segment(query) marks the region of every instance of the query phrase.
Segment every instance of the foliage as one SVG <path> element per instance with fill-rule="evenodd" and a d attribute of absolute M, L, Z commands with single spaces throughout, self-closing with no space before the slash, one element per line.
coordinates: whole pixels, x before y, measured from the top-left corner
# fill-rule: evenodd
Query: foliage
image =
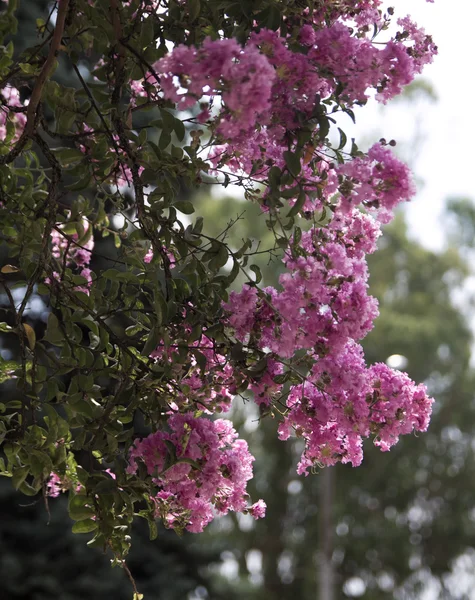
<path fill-rule="evenodd" d="M 134 516 L 145 518 L 155 538 L 157 517 L 175 531 L 201 531 L 216 513 L 235 511 L 261 518 L 266 510 L 262 499 L 250 505 L 245 491 L 254 460 L 228 420 L 208 418 L 229 409 L 233 397 L 251 390 L 261 411 L 279 416 L 279 437 L 286 440 L 293 432 L 305 442 L 298 472 L 341 461 L 358 465 L 362 459 L 362 439 L 369 436 L 385 451 L 403 434 L 427 429 L 432 400 L 405 375 L 380 363 L 367 367 L 358 341 L 371 329 L 378 307 L 367 291 L 366 254 L 375 251 L 380 222 L 390 221 L 393 208 L 415 191 L 408 170 L 382 141 L 363 154 L 336 124 L 343 114 L 354 120 L 354 107 L 365 104 L 371 93 L 382 103 L 399 93 L 437 52 L 432 40 L 408 18 L 399 19 L 396 36 L 381 44 L 375 37 L 387 34 L 393 10 L 383 13 L 379 0 L 352 2 L 245 2 L 60 0 L 48 18 L 36 20 L 40 43 L 15 53 L 16 1 L 10 0 L 0 23 L 5 39 L 1 57 L 0 165 L 2 236 L 9 258 L 1 269 L 2 284 L 9 303 L 2 334 L 15 337 L 19 360 L 2 365 L 2 379 L 16 382 L 16 398 L 1 406 L 2 473 L 25 495 L 68 493 L 74 533 L 94 533 L 89 545 L 108 549 L 124 569 Z M 232 184 L 244 187 L 246 200 L 261 205 L 272 240 L 270 254 L 283 250 L 283 271 L 277 288 L 261 288 L 261 269 L 251 259 L 261 250 L 248 238 L 237 249 L 227 242 L 228 228 L 211 236 L 188 193 L 201 186 Z M 50 307 L 46 328 L 35 328 L 28 318 L 28 305 L 37 293 Z M 113 239 L 110 256 L 94 256 L 110 264 L 103 268 L 90 261 L 98 237 Z M 58 55 L 75 76 L 73 88 L 54 78 Z M 229 291 L 241 272 L 247 280 L 240 291 Z M 340 135 L 337 148 L 328 141 L 332 129 Z"/>

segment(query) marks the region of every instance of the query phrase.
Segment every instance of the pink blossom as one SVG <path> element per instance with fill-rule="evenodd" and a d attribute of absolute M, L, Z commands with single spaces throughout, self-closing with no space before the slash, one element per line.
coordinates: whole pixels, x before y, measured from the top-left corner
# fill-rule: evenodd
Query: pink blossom
<path fill-rule="evenodd" d="M 222 514 L 232 511 L 242 512 L 248 509 L 246 487 L 247 482 L 252 476 L 252 463 L 254 459 L 249 453 L 247 443 L 239 439 L 230 422 L 220 419 L 213 421 L 203 418 L 196 418 L 188 413 L 171 415 L 168 420 L 169 432 L 159 431 L 140 441 L 136 440 L 130 452 L 128 472 L 132 474 L 137 471 L 139 461 L 145 463 L 147 471 L 158 490 L 154 500 L 157 507 L 157 514 L 161 516 L 169 527 L 185 527 L 192 532 L 200 532 L 214 517 L 215 511 Z M 170 448 L 174 449 L 170 455 Z"/>
<path fill-rule="evenodd" d="M 265 57 L 252 46 L 244 49 L 233 39 L 213 40 L 207 38 L 200 49 L 179 45 L 169 54 L 157 62 L 153 67 L 160 76 L 161 86 L 165 97 L 175 101 L 180 109 L 190 108 L 205 95 L 212 96 L 221 95 L 225 107 L 220 112 L 216 120 L 216 130 L 226 139 L 245 134 L 255 127 L 256 122 L 266 114 L 270 107 L 269 100 L 272 83 L 275 77 L 274 70 Z"/>
<path fill-rule="evenodd" d="M 56 473 L 52 472 L 46 486 L 46 492 L 47 496 L 54 497 L 58 497 L 63 490 L 63 486 L 60 477 Z"/>
<path fill-rule="evenodd" d="M 347 210 L 351 207 L 361 204 L 370 209 L 375 209 L 379 220 L 386 224 L 392 217 L 392 211 L 400 202 L 409 200 L 416 192 L 409 168 L 394 155 L 389 148 L 385 147 L 379 143 L 372 146 L 364 158 L 356 158 L 351 161 L 339 166 L 337 172 L 341 178 L 340 191 L 342 196 L 340 206 L 343 210 Z"/>
<path fill-rule="evenodd" d="M 251 516 L 256 519 L 263 518 L 265 517 L 266 510 L 267 506 L 265 502 L 261 499 L 255 503 L 251 506 L 249 507 L 248 511 Z"/>
<path fill-rule="evenodd" d="M 20 99 L 19 91 L 14 87 L 7 85 L 0 92 L 0 143 L 16 141 L 20 136 L 26 123 L 26 112 L 16 111 L 12 109 L 22 109 L 23 105 Z"/>

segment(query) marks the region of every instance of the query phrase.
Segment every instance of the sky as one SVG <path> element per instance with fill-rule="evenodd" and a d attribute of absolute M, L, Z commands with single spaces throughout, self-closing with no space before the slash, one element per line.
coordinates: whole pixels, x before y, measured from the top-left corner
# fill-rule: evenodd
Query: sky
<path fill-rule="evenodd" d="M 418 195 L 407 208 L 410 230 L 423 244 L 435 250 L 443 246 L 443 220 L 441 216 L 445 200 L 449 197 L 459 196 L 475 198 L 475 168 L 472 147 L 472 137 L 475 133 L 475 109 L 471 95 L 475 88 L 473 80 L 473 24 L 475 20 L 475 2 L 471 0 L 437 0 L 432 4 L 422 0 L 394 0 L 389 4 L 395 7 L 395 17 L 409 15 L 432 36 L 439 49 L 433 64 L 426 67 L 421 77 L 431 83 L 438 97 L 436 103 L 420 102 L 413 106 L 393 101 L 383 108 L 372 102 L 357 113 L 359 137 L 374 132 L 378 140 L 382 133 L 387 140 L 394 138 L 398 143 L 404 158 L 409 158 L 418 182 Z M 419 138 L 419 143 L 414 143 L 414 134 Z"/>

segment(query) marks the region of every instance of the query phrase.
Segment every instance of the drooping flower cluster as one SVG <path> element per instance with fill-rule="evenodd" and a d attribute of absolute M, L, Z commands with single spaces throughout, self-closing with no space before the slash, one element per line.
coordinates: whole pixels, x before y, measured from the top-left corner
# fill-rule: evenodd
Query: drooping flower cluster
<path fill-rule="evenodd" d="M 247 504 L 246 484 L 252 476 L 253 457 L 228 420 L 212 420 L 214 414 L 229 409 L 233 396 L 248 390 L 263 413 L 280 412 L 279 436 L 283 441 L 294 434 L 306 442 L 297 472 L 342 462 L 360 465 L 363 439 L 372 436 L 381 450 L 389 450 L 401 434 L 426 430 L 433 401 L 405 375 L 382 364 L 367 366 L 359 342 L 371 329 L 378 313 L 376 300 L 368 294 L 367 254 L 375 251 L 381 224 L 389 221 L 396 206 L 415 194 L 409 171 L 384 144 L 375 144 L 365 155 L 353 144 L 349 154 L 346 135 L 340 130 L 340 146 L 332 148 L 330 131 L 341 111 L 354 118 L 353 110 L 373 97 L 384 103 L 399 93 L 437 52 L 431 38 L 408 18 L 399 19 L 397 35 L 381 43 L 371 33 L 386 34 L 389 17 L 382 12 L 380 0 L 318 2 L 314 10 L 284 17 L 281 29 L 271 30 L 257 23 L 237 40 L 181 36 L 166 56 L 164 44 L 149 62 L 137 49 L 147 44 L 130 45 L 126 36 L 97 64 L 95 85 L 109 94 L 104 115 L 91 110 L 85 122 L 75 121 L 73 163 L 84 168 L 85 180 L 107 185 L 107 202 L 116 200 L 110 186 L 133 186 L 125 207 L 132 214 L 123 256 L 126 273 L 107 274 L 121 292 L 115 305 L 124 321 L 130 319 L 127 344 L 118 343 L 113 327 L 104 336 L 115 353 L 106 362 L 121 383 L 132 377 L 134 400 L 125 409 L 127 419 L 139 405 L 153 433 L 127 447 L 128 469 L 120 490 L 136 477 L 146 481 L 155 513 L 170 528 L 200 532 L 217 514 L 237 511 L 263 518 L 266 503 Z M 225 238 L 210 238 L 197 221 L 186 224 L 175 215 L 182 205 L 181 186 L 202 182 L 210 171 L 260 186 L 255 195 L 266 212 L 270 230 L 282 226 L 275 239 L 285 248 L 283 273 L 276 288 L 247 284 L 224 303 L 230 279 L 223 269 L 230 258 L 238 271 L 246 271 L 248 256 L 231 251 Z M 73 231 L 63 222 L 53 230 L 54 278 L 61 281 L 71 266 L 86 282 L 73 282 L 73 288 L 89 293 L 92 281 L 88 267 L 93 244 L 91 222 L 83 220 Z M 153 0 L 122 5 L 149 26 L 157 16 L 158 3 Z M 160 110 L 160 117 L 149 127 L 135 117 L 143 107 Z M 66 488 L 65 480 L 54 472 L 47 486 L 51 496 Z M 184 118 L 208 131 L 187 131 L 177 110 L 192 111 Z M 126 65 L 138 80 L 117 82 L 117 72 Z M 294 220 L 299 216 L 314 226 L 303 233 Z M 186 21 L 188 3 L 177 2 Z M 155 140 L 154 124 L 161 128 L 160 139 Z M 103 318 L 96 320 L 99 329 L 107 325 Z M 144 239 L 153 242 L 145 254 Z M 316 212 L 331 216 L 325 222 Z"/>
<path fill-rule="evenodd" d="M 380 46 L 363 33 L 370 19 L 378 23 L 381 19 L 377 2 L 351 12 L 358 17 L 360 36 L 342 20 L 336 20 L 326 27 L 316 18 L 302 27 L 298 45 L 288 37 L 281 37 L 278 32 L 263 29 L 252 34 L 243 48 L 233 40 L 206 40 L 200 48 L 180 45 L 154 65 L 155 72 L 159 74 L 161 89 L 165 97 L 177 103 L 178 108 L 190 108 L 205 97 L 220 97 L 222 105 L 214 117 L 205 106 L 198 117 L 201 122 L 208 121 L 211 128 L 226 145 L 213 148 L 210 157 L 214 166 L 229 163 L 230 169 L 249 171 L 248 165 L 260 160 L 280 164 L 283 151 L 288 148 L 287 131 L 297 129 L 317 115 L 322 101 L 332 97 L 347 108 L 366 102 L 373 91 L 379 101 L 385 102 L 401 92 L 433 57 L 437 50 L 431 39 L 408 18 L 398 20 L 401 29 L 395 37 Z M 263 177 L 268 173 L 265 169 L 260 171 Z"/>
<path fill-rule="evenodd" d="M 399 440 L 399 435 L 427 429 L 433 400 L 428 397 L 425 385 L 415 385 L 406 374 L 392 369 L 381 363 L 366 368 L 361 347 L 353 342 L 348 342 L 340 352 L 332 353 L 316 362 L 307 381 L 292 388 L 287 401 L 288 411 L 279 427 L 279 437 L 283 440 L 288 439 L 292 432 L 305 440 L 305 447 L 297 471 L 301 474 L 308 474 L 308 469 L 318 465 L 329 466 L 339 461 L 359 466 L 363 458 L 362 439 L 374 435 L 374 443 L 384 451 L 388 450 Z"/>
<path fill-rule="evenodd" d="M 286 402 L 287 409 L 279 429 L 280 439 L 287 439 L 293 431 L 307 442 L 297 471 L 303 473 L 316 464 L 331 465 L 338 461 L 349 462 L 358 467 L 362 460 L 362 439 L 371 435 L 376 436 L 376 444 L 386 451 L 397 441 L 399 435 L 413 430 L 424 431 L 428 425 L 432 402 L 423 386 L 417 386 L 404 374 L 390 369 L 384 365 L 366 366 L 361 346 L 357 343 L 372 327 L 377 314 L 377 303 L 367 292 L 367 267 L 365 255 L 374 251 L 380 231 L 378 224 L 370 217 L 354 209 L 346 214 L 340 212 L 327 228 L 319 228 L 303 234 L 296 257 L 288 254 L 285 259 L 287 270 L 280 278 L 281 289 L 266 288 L 260 293 L 254 288 L 245 287 L 240 293 L 232 292 L 225 307 L 229 312 L 228 323 L 234 330 L 236 338 L 246 345 L 254 345 L 267 354 L 270 366 L 281 358 L 290 359 L 297 350 L 306 350 L 312 365 L 303 383 L 291 387 Z M 261 380 L 266 394 L 253 382 L 257 404 L 267 404 L 279 397 L 280 389 L 271 368 Z"/>
<path fill-rule="evenodd" d="M 158 490 L 153 499 L 157 516 L 161 516 L 169 528 L 185 528 L 192 532 L 200 532 L 214 517 L 216 513 L 225 514 L 229 511 L 248 512 L 256 518 L 264 517 L 265 505 L 262 500 L 250 507 L 247 502 L 246 483 L 252 476 L 252 463 L 254 459 L 249 453 L 247 443 L 239 439 L 230 421 L 220 419 L 213 421 L 203 418 L 196 418 L 190 413 L 184 415 L 176 414 L 169 417 L 168 424 L 169 431 L 159 431 L 140 441 L 136 441 L 130 453 L 129 473 L 136 473 L 140 463 L 144 463 L 148 474 Z"/>
<path fill-rule="evenodd" d="M 172 525 L 185 523 L 191 531 L 198 531 L 211 519 L 210 499 L 204 491 L 196 492 L 195 482 L 200 480 L 194 463 L 179 458 L 197 460 L 200 467 L 214 462 L 197 440 L 193 457 L 182 440 L 193 434 L 198 441 L 211 428 L 210 421 L 196 419 L 186 412 L 196 407 L 212 412 L 226 407 L 244 380 L 259 406 L 267 407 L 283 397 L 283 382 L 292 381 L 278 435 L 286 440 L 292 432 L 306 441 L 298 471 L 305 474 L 313 465 L 331 465 L 338 461 L 361 464 L 363 438 L 373 435 L 382 450 L 388 450 L 402 433 L 426 430 L 432 403 L 423 386 L 415 386 L 408 377 L 381 364 L 367 367 L 359 341 L 369 332 L 378 313 L 376 300 L 368 295 L 366 254 L 374 252 L 380 231 L 378 222 L 357 210 L 358 205 L 374 212 L 379 222 L 388 223 L 396 206 L 415 194 L 409 170 L 384 144 L 374 144 L 366 155 L 357 152 L 349 161 L 334 165 L 325 155 L 329 111 L 349 110 L 373 97 L 384 103 L 402 91 L 438 51 L 430 38 L 407 17 L 398 20 L 399 32 L 382 44 L 369 35 L 369 24 L 386 31 L 387 17 L 382 13 L 380 0 L 362 0 L 358 2 L 329 3 L 306 16 L 297 36 L 259 28 L 242 45 L 233 39 L 206 39 L 200 46 L 179 45 L 153 65 L 153 72 L 131 86 L 134 100 L 149 94 L 174 102 L 179 111 L 199 106 L 196 122 L 208 125 L 211 136 L 208 158 L 214 169 L 247 174 L 268 184 L 265 194 L 275 194 L 276 184 L 271 182 L 271 167 L 293 176 L 278 188 L 292 207 L 301 193 L 306 197 L 301 209 L 310 213 L 331 203 L 332 219 L 326 227 L 316 227 L 292 240 L 284 259 L 286 270 L 279 280 L 280 288 L 246 286 L 239 292 L 232 292 L 226 304 L 225 324 L 243 349 L 242 365 L 216 350 L 216 343 L 204 334 L 189 346 L 190 356 L 185 367 L 172 357 L 178 355 L 180 336 L 175 330 L 175 345 L 159 346 L 150 358 L 169 367 L 174 377 L 170 385 L 171 409 L 183 412 L 168 419 L 171 433 L 160 431 L 137 443 L 132 451 L 130 472 L 136 472 L 139 457 L 160 489 L 155 499 L 157 510 Z M 296 383 L 288 376 L 296 351 L 304 352 L 308 373 Z M 245 369 L 246 351 L 264 358 L 265 370 Z M 299 168 L 289 166 L 289 153 L 297 157 Z"/>

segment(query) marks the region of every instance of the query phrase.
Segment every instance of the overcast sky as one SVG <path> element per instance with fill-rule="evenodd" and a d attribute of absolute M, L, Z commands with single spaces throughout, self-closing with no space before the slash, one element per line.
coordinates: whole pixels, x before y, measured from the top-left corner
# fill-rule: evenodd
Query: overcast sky
<path fill-rule="evenodd" d="M 422 77 L 431 83 L 438 97 L 437 103 L 419 102 L 414 107 L 392 101 L 384 110 L 372 103 L 372 109 L 368 106 L 357 113 L 360 135 L 373 131 L 376 136 L 382 132 L 387 140 L 393 138 L 399 141 L 402 154 L 410 157 L 415 173 L 425 184 L 419 184 L 418 195 L 408 208 L 411 231 L 426 245 L 435 249 L 440 248 L 443 242 L 442 221 L 440 217 L 444 202 L 450 196 L 462 196 L 475 198 L 475 167 L 471 141 L 475 135 L 475 103 L 472 95 L 475 91 L 474 73 L 473 26 L 475 19 L 475 0 L 436 0 L 432 5 L 423 0 L 394 0 L 389 4 L 395 7 L 395 17 L 409 14 L 432 35 L 440 51 L 433 64 L 427 67 Z M 424 144 L 413 144 L 415 134 L 424 138 Z"/>

